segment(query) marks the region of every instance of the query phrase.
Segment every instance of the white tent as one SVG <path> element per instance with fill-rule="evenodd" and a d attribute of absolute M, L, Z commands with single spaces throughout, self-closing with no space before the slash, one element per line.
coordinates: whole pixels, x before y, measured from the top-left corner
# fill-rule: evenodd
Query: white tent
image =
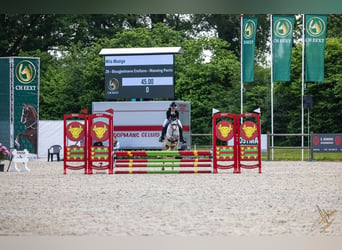
<path fill-rule="evenodd" d="M 47 158 L 48 154 L 48 149 L 53 145 L 60 145 L 63 147 L 63 119 L 62 121 L 56 120 L 41 120 L 39 121 L 38 140 L 38 158 Z M 62 150 L 60 155 L 62 160 L 63 158 L 63 148 Z"/>

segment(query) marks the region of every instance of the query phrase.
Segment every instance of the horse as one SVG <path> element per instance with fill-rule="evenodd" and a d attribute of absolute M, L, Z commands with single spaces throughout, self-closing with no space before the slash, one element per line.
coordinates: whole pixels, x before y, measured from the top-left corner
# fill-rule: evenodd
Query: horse
<path fill-rule="evenodd" d="M 16 144 L 18 149 L 19 149 L 21 145 L 20 146 L 19 139 L 22 137 L 31 142 L 33 147 L 34 153 L 35 154 L 37 154 L 37 128 L 38 126 L 37 113 L 34 107 L 30 105 L 24 104 L 23 105 L 21 114 L 21 118 L 20 122 L 25 125 L 25 133 L 19 133 L 16 138 L 15 143 Z"/>
<path fill-rule="evenodd" d="M 166 151 L 174 150 L 178 150 L 178 146 L 180 138 L 179 128 L 177 119 L 173 120 L 171 120 L 168 125 L 165 138 L 163 142 L 163 150 L 168 150 Z"/>

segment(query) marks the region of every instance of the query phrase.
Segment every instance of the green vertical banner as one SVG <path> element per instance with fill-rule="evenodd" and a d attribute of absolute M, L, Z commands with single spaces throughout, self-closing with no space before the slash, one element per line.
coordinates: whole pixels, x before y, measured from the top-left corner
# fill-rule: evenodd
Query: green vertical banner
<path fill-rule="evenodd" d="M 272 16 L 272 53 L 273 81 L 290 81 L 291 56 L 292 51 L 293 31 L 294 21 L 294 17 L 286 16 L 278 16 L 274 15 L 276 16 Z"/>
<path fill-rule="evenodd" d="M 324 62 L 325 48 L 326 38 L 327 16 L 325 15 L 305 15 L 305 82 L 324 82 Z"/>
<path fill-rule="evenodd" d="M 9 58 L 0 58 L 0 113 L 0 143 L 5 146 L 9 149 L 10 147 L 10 140 L 11 142 L 10 133 L 10 69 Z"/>
<path fill-rule="evenodd" d="M 241 30 L 242 36 L 242 52 L 241 50 L 242 56 L 242 82 L 253 82 L 254 80 L 254 65 L 255 45 L 255 41 L 257 26 L 257 17 L 246 17 L 242 16 L 243 21 L 242 24 Z"/>
<path fill-rule="evenodd" d="M 39 111 L 38 107 L 39 99 L 40 66 L 40 62 L 39 58 L 25 58 L 13 57 L 13 109 L 14 119 L 13 123 L 15 142 L 15 146 L 20 150 L 27 149 L 30 153 L 37 154 L 38 146 L 38 126 L 39 116 L 38 118 Z"/>

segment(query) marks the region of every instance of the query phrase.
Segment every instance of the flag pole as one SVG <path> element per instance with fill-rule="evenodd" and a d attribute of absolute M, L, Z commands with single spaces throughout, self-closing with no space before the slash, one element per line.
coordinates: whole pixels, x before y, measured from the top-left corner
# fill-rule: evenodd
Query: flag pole
<path fill-rule="evenodd" d="M 274 87 L 273 76 L 273 16 L 271 13 L 270 17 L 270 21 L 271 27 L 270 32 L 271 30 L 271 134 L 272 134 L 271 139 L 271 143 L 272 151 L 271 149 L 272 155 L 272 160 L 274 160 L 274 134 L 274 121 L 273 96 Z"/>
<path fill-rule="evenodd" d="M 241 23 L 240 30 L 240 44 L 241 42 L 240 49 L 240 70 L 241 78 L 240 76 L 241 81 L 240 86 L 241 88 L 240 92 L 241 98 L 240 96 L 241 104 L 240 114 L 243 114 L 243 88 L 244 90 L 243 83 L 243 14 L 241 14 L 240 23 Z"/>
<path fill-rule="evenodd" d="M 301 117 L 302 121 L 301 122 L 301 128 L 302 138 L 301 142 L 302 150 L 302 162 L 304 159 L 304 106 L 303 102 L 304 94 L 305 73 L 305 64 L 304 66 L 305 60 L 305 20 L 305 14 L 302 14 L 302 31 L 303 35 L 302 46 L 302 84 L 301 103 L 301 108 L 302 106 Z"/>

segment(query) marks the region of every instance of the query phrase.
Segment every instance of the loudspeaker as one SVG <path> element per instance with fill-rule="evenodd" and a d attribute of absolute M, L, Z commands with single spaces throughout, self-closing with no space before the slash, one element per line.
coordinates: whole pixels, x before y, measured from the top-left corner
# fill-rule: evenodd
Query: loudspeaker
<path fill-rule="evenodd" d="M 313 99 L 312 95 L 304 95 L 303 98 L 303 105 L 304 109 L 311 109 L 313 104 Z"/>

